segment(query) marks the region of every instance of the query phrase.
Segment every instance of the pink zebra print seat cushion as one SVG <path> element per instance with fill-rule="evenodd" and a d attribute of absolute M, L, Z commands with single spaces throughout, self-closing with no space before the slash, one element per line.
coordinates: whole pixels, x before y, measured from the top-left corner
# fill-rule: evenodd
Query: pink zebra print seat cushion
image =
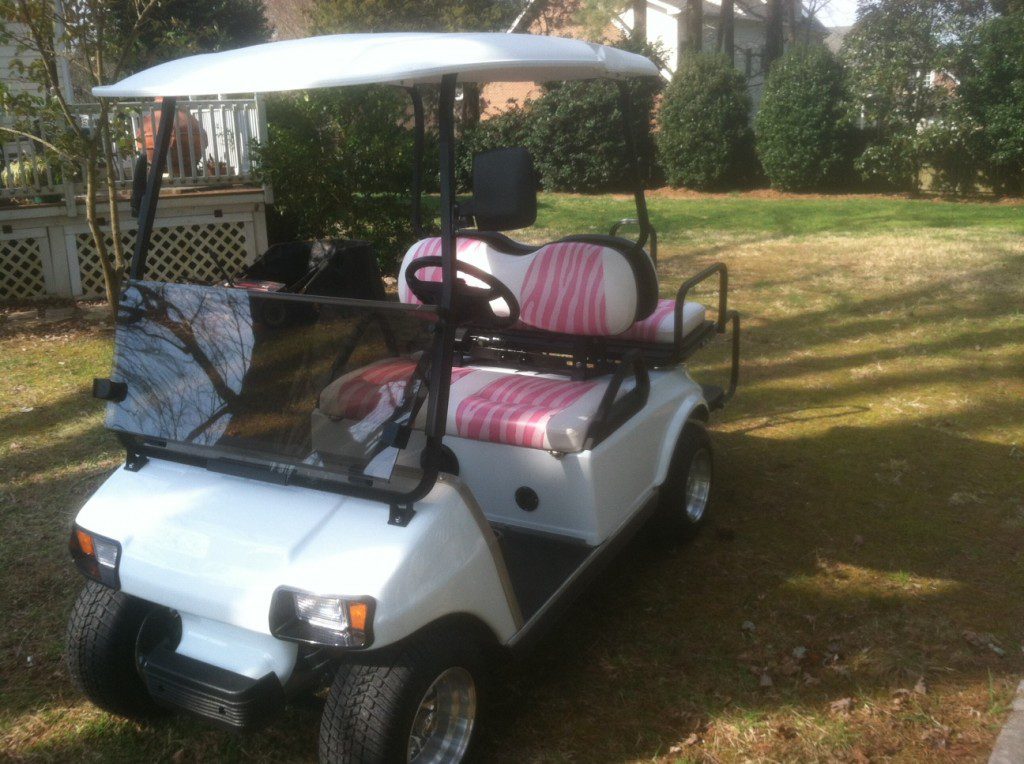
<path fill-rule="evenodd" d="M 458 238 L 457 258 L 492 274 L 510 288 L 520 305 L 520 324 L 528 328 L 565 334 L 608 337 L 620 334 L 650 314 L 656 303 L 657 282 L 652 265 L 646 255 L 611 246 L 614 240 L 598 237 L 579 237 L 548 244 L 533 250 L 528 247 L 516 252 L 500 250 L 493 242 L 467 236 Z M 399 297 L 403 302 L 416 304 L 420 301 L 409 291 L 405 278 L 406 269 L 418 258 L 441 255 L 441 239 L 435 238 L 418 242 L 405 254 L 398 280 Z M 438 281 L 442 278 L 440 268 L 428 268 L 418 274 L 421 279 Z M 508 315 L 507 306 L 497 300 L 494 309 L 497 315 Z M 471 286 L 483 286 L 474 279 L 463 276 Z"/>
<path fill-rule="evenodd" d="M 562 376 L 521 372 L 494 368 L 457 367 L 453 369 L 447 423 L 447 434 L 464 438 L 538 449 L 572 452 L 583 450 L 590 426 L 609 381 L 609 377 L 577 382 Z M 388 359 L 351 372 L 332 382 L 320 395 L 319 412 L 332 419 L 349 421 L 362 419 L 383 403 L 390 409 L 399 404 L 404 386 L 413 373 L 414 361 L 407 359 Z M 422 426 L 422 411 L 417 425 Z"/>
<path fill-rule="evenodd" d="M 564 377 L 518 373 L 496 369 L 492 370 L 476 370 L 458 384 L 453 384 L 448 421 L 448 433 L 464 438 L 524 447 L 565 452 L 583 451 L 590 426 L 608 384 L 609 377 L 577 382 Z"/>
<path fill-rule="evenodd" d="M 654 312 L 647 318 L 636 323 L 619 337 L 641 342 L 665 344 L 674 342 L 676 315 L 676 301 L 671 299 L 660 299 Z M 699 303 L 685 302 L 683 314 L 683 332 L 684 337 L 704 323 L 706 316 L 706 307 Z"/>

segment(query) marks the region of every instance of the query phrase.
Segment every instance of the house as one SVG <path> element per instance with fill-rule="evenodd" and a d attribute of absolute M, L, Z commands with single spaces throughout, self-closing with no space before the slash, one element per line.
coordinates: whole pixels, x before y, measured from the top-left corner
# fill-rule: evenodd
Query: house
<path fill-rule="evenodd" d="M 150 260 L 152 274 L 161 279 L 209 282 L 238 271 L 267 248 L 266 206 L 271 200 L 269 191 L 254 178 L 251 147 L 266 134 L 262 103 L 255 97 L 235 97 L 181 102 L 177 118 L 189 136 L 178 141 L 164 178 L 158 215 L 154 227 Z M 103 272 L 86 220 L 81 174 L 47 166 L 37 142 L 0 131 L 0 303 L 51 296 L 95 298 L 104 294 Z M 135 150 L 152 139 L 155 103 L 121 103 L 117 106 L 116 133 L 112 138 L 123 245 L 129 253 L 135 236 L 135 221 L 130 217 L 129 202 Z M 38 86 L 18 75 L 14 60 L 25 61 L 26 53 L 13 43 L 0 47 L 0 78 L 10 89 L 34 93 Z M 85 126 L 92 120 L 97 106 L 81 98 L 71 107 Z M 62 92 L 72 98 L 75 91 L 66 70 L 58 72 Z M 104 192 L 100 194 L 101 215 L 107 209 Z M 7 25 L 15 38 L 19 31 L 16 25 Z M 0 113 L 0 124 L 10 120 Z"/>
<path fill-rule="evenodd" d="M 838 55 L 842 50 L 847 36 L 854 27 L 848 25 L 846 26 L 837 26 L 829 28 L 825 41 L 826 46 L 834 53 Z"/>
<path fill-rule="evenodd" d="M 762 0 L 734 0 L 734 42 L 733 59 L 736 66 L 746 77 L 755 112 L 760 102 L 764 81 L 764 53 L 767 25 L 767 3 Z M 648 41 L 660 45 L 666 53 L 666 66 L 662 76 L 669 80 L 677 66 L 682 51 L 688 48 L 687 0 L 646 0 L 646 32 Z M 580 22 L 582 0 L 532 0 L 508 31 L 585 38 L 589 35 Z M 539 86 L 534 83 L 509 83 L 487 87 L 484 91 L 484 117 L 493 116 L 540 94 Z M 784 31 L 785 42 L 823 43 L 829 31 L 815 19 L 806 15 L 799 0 L 789 0 L 795 3 L 791 17 L 796 20 L 796 29 L 791 29 L 788 21 Z M 703 0 L 702 50 L 709 51 L 719 50 L 718 33 L 721 22 L 721 3 L 717 0 Z M 605 31 L 605 38 L 616 39 L 629 34 L 634 27 L 634 10 L 629 9 L 614 18 Z"/>

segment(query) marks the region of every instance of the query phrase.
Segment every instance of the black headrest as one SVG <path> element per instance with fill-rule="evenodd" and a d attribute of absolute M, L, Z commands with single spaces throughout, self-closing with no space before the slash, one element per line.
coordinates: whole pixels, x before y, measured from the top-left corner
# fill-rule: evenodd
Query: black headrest
<path fill-rule="evenodd" d="M 520 147 L 494 149 L 478 154 L 473 158 L 473 198 L 462 207 L 462 211 L 475 219 L 476 227 L 482 231 L 504 231 L 530 227 L 537 219 L 537 179 L 531 154 L 527 149 Z"/>

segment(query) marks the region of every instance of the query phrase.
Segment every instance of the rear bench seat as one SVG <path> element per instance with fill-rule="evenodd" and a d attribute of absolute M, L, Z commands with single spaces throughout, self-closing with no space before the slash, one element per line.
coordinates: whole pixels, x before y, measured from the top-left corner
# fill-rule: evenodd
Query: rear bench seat
<path fill-rule="evenodd" d="M 520 327 L 548 332 L 607 337 L 654 343 L 673 343 L 675 328 L 675 300 L 658 299 L 657 276 L 649 256 L 636 252 L 631 242 L 609 236 L 591 235 L 576 236 L 535 248 L 520 244 L 494 232 L 475 232 L 459 235 L 457 258 L 496 276 L 512 290 L 520 302 Z M 408 288 L 404 276 L 406 268 L 419 257 L 440 256 L 441 238 L 430 238 L 413 245 L 404 257 L 398 280 L 399 297 L 405 303 L 420 304 Z M 702 304 L 687 302 L 684 308 L 683 337 L 700 327 L 705 322 L 705 308 Z M 440 268 L 428 268 L 420 274 L 420 279 L 440 281 Z M 461 275 L 472 285 L 481 286 L 476 280 Z"/>
<path fill-rule="evenodd" d="M 457 258 L 491 273 L 508 286 L 520 303 L 520 327 L 541 332 L 624 339 L 644 343 L 673 343 L 675 328 L 675 301 L 657 299 L 657 278 L 651 259 L 624 240 L 601 236 L 578 236 L 535 248 L 515 243 L 498 233 L 475 233 L 458 238 Z M 609 376 L 585 380 L 504 368 L 456 367 L 452 373 L 447 433 L 465 438 L 545 450 L 576 452 L 584 449 L 590 426 L 611 380 Z M 380 404 L 395 406 L 413 372 L 414 361 L 406 359 L 387 359 L 346 374 L 330 384 L 320 395 L 319 413 L 333 420 L 361 420 Z M 433 238 L 416 243 L 404 257 L 398 280 L 399 297 L 404 303 L 420 304 L 405 282 L 405 271 L 416 258 L 440 255 L 441 239 Z M 684 336 L 705 323 L 705 308 L 696 302 L 684 305 Z M 427 268 L 419 274 L 420 279 L 440 281 L 440 268 Z M 633 388 L 629 382 L 618 392 L 621 396 Z M 466 282 L 479 286 L 470 276 Z"/>

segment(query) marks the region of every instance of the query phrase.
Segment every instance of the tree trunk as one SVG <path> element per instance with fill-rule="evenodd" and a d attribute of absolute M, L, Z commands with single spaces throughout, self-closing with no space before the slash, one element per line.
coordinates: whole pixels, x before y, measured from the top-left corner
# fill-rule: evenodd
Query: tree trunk
<path fill-rule="evenodd" d="M 801 0 L 786 0 L 784 23 L 786 27 L 785 34 L 786 39 L 791 46 L 797 44 L 799 23 L 801 19 Z"/>
<path fill-rule="evenodd" d="M 717 33 L 717 44 L 718 52 L 723 53 L 735 67 L 735 15 L 734 0 L 722 0 Z"/>
<path fill-rule="evenodd" d="M 105 103 L 100 112 L 100 130 L 102 153 L 105 169 L 106 194 L 109 211 L 110 234 L 113 244 L 113 265 L 119 276 L 124 273 L 125 266 L 124 249 L 121 239 L 121 231 L 116 182 L 114 167 L 113 144 L 111 138 L 109 113 Z"/>
<path fill-rule="evenodd" d="M 777 60 L 782 57 L 784 49 L 784 6 L 787 0 L 768 0 L 767 11 L 766 35 L 763 62 L 763 72 L 767 74 L 772 64 Z"/>
<path fill-rule="evenodd" d="M 475 126 L 479 124 L 481 116 L 480 102 L 481 98 L 479 85 L 475 83 L 467 83 L 463 83 L 462 119 L 463 127 Z"/>
<path fill-rule="evenodd" d="M 97 188 L 97 157 L 94 148 L 90 147 L 91 155 L 86 157 L 85 164 L 86 192 L 85 197 L 87 222 L 100 263 L 104 278 L 105 293 L 113 318 L 117 317 L 117 305 L 121 281 L 121 273 L 116 269 L 111 261 L 106 244 L 106 237 L 100 226 L 96 202 Z"/>
<path fill-rule="evenodd" d="M 631 6 L 634 20 L 633 24 L 632 35 L 634 39 L 640 42 L 647 42 L 647 21 L 646 16 L 647 4 L 647 0 L 631 0 Z"/>
<path fill-rule="evenodd" d="M 703 45 L 703 5 L 702 0 L 687 0 L 683 13 L 678 17 L 680 45 L 681 49 L 695 53 L 701 52 Z"/>

